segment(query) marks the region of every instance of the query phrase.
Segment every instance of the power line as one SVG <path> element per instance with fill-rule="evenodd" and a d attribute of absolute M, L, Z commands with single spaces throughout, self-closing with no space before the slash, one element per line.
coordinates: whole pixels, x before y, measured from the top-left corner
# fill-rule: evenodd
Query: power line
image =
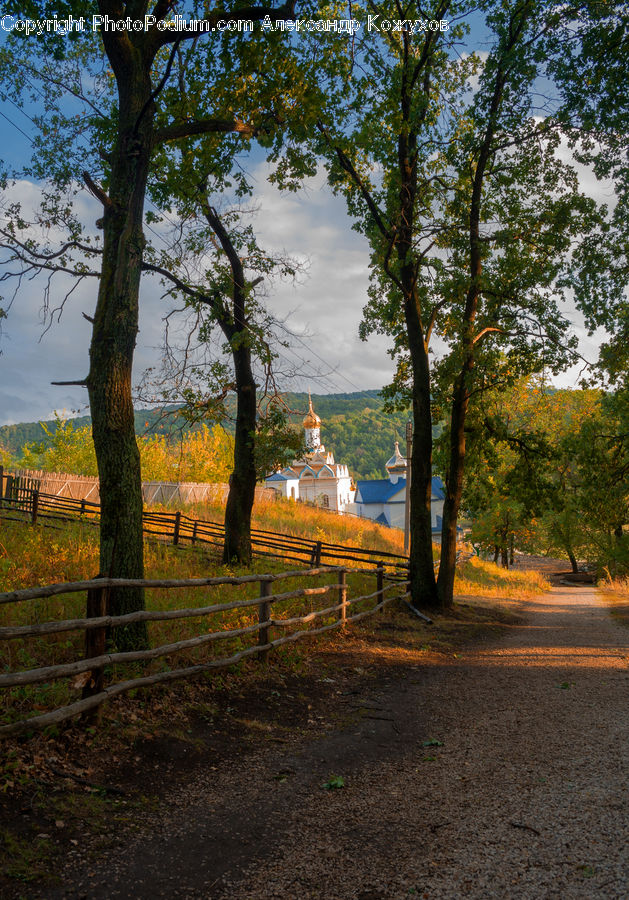
<path fill-rule="evenodd" d="M 0 109 L 0 115 L 25 137 L 29 140 L 30 144 L 34 146 L 34 142 L 32 138 L 3 112 Z"/>

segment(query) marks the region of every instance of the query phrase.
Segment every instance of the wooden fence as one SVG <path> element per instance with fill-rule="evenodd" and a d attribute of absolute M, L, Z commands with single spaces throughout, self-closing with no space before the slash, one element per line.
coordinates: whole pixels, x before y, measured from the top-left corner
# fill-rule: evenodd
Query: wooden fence
<path fill-rule="evenodd" d="M 345 546 L 258 529 L 251 529 L 252 552 L 259 557 L 277 558 L 287 562 L 318 566 L 323 564 L 334 565 L 349 562 L 376 566 L 385 559 L 388 565 L 404 569 L 409 563 L 405 556 L 385 551 Z M 93 502 L 49 495 L 32 488 L 23 488 L 0 501 L 0 517 L 9 520 L 28 520 L 34 525 L 40 522 L 47 524 L 80 520 L 92 524 L 98 524 L 100 520 L 100 505 Z M 224 524 L 190 518 L 180 511 L 143 511 L 143 529 L 146 534 L 162 540 L 167 540 L 178 546 L 208 545 L 222 547 L 224 539 Z"/>
<path fill-rule="evenodd" d="M 0 604 L 24 604 L 37 599 L 87 592 L 87 615 L 83 618 L 48 621 L 0 628 L 0 640 L 7 641 L 39 637 L 81 630 L 85 632 L 85 652 L 81 658 L 55 665 L 5 672 L 0 675 L 0 688 L 9 690 L 75 676 L 74 689 L 83 689 L 80 699 L 39 715 L 23 718 L 0 727 L 0 738 L 27 730 L 44 728 L 95 710 L 111 697 L 139 688 L 196 676 L 204 672 L 232 665 L 250 656 L 265 656 L 274 648 L 356 622 L 376 612 L 395 599 L 408 597 L 408 580 L 386 574 L 384 564 L 376 569 L 359 570 L 342 567 L 319 567 L 305 571 L 181 580 L 156 580 L 100 579 L 17 590 L 0 594 Z M 191 638 L 143 650 L 124 652 L 105 652 L 106 629 L 141 622 L 150 622 L 209 616 L 233 610 L 250 610 L 257 610 L 257 621 L 242 627 L 199 633 Z M 170 589 L 252 584 L 259 584 L 259 596 L 200 607 L 163 610 L 147 609 L 120 616 L 107 615 L 109 593 L 112 589 L 133 586 Z M 143 663 L 202 647 L 206 653 L 216 641 L 253 638 L 253 643 L 228 655 L 145 675 L 134 675 L 106 684 L 105 668 L 116 664 Z M 331 606 L 298 615 L 281 615 L 281 605 L 296 598 L 333 595 Z M 350 599 L 347 579 L 349 574 L 375 577 L 375 591 Z M 308 581 L 319 576 L 334 579 L 331 583 L 273 593 L 274 584 L 290 578 Z M 318 627 L 307 627 L 317 620 L 324 620 Z"/>

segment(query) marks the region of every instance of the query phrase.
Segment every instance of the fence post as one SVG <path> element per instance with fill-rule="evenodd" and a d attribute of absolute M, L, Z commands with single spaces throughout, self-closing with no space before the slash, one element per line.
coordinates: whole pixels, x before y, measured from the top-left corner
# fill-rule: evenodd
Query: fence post
<path fill-rule="evenodd" d="M 199 521 L 195 520 L 193 526 L 192 536 L 191 538 L 192 544 L 195 544 L 197 539 L 197 530 L 198 522 Z"/>
<path fill-rule="evenodd" d="M 87 589 L 87 597 L 86 618 L 100 617 L 107 614 L 109 589 L 104 587 Z M 106 627 L 100 627 L 85 630 L 85 658 L 88 659 L 104 655 L 106 640 Z M 104 674 L 102 666 L 91 670 L 89 679 L 83 687 L 82 694 L 83 699 L 90 697 L 102 691 L 104 686 Z M 98 717 L 98 708 L 84 713 L 84 720 L 93 721 Z M 103 578 L 101 574 L 96 578 Z"/>
<path fill-rule="evenodd" d="M 86 510 L 86 503 L 85 499 L 82 499 L 81 502 L 80 515 L 81 519 L 82 519 Z"/>
<path fill-rule="evenodd" d="M 173 545 L 178 545 L 179 541 L 180 530 L 181 520 L 181 511 L 177 511 L 175 515 L 175 519 L 173 541 Z"/>
<path fill-rule="evenodd" d="M 384 584 L 384 564 L 381 560 L 377 564 L 377 587 L 376 606 L 382 602 L 384 598 L 384 592 L 383 594 Z"/>
<path fill-rule="evenodd" d="M 34 526 L 37 524 L 38 509 L 39 503 L 39 490 L 35 489 L 32 492 L 32 498 L 31 521 L 31 525 Z"/>
<path fill-rule="evenodd" d="M 3 504 L 2 502 L 4 498 L 4 467 L 0 464 L 0 508 Z"/>
<path fill-rule="evenodd" d="M 261 648 L 270 642 L 270 626 L 263 624 L 269 622 L 271 615 L 271 602 L 263 598 L 259 604 L 259 624 L 265 626 L 260 628 L 258 635 L 258 643 Z M 267 579 L 261 582 L 261 597 L 265 598 L 271 595 L 273 582 Z M 269 650 L 268 649 L 259 651 L 259 658 L 266 662 Z"/>
<path fill-rule="evenodd" d="M 317 541 L 313 547 L 312 562 L 313 567 L 319 568 L 321 564 L 322 541 Z"/>
<path fill-rule="evenodd" d="M 347 578 L 345 570 L 340 570 L 338 576 L 338 601 L 340 606 L 339 615 L 339 620 L 342 626 L 345 626 L 347 615 Z"/>

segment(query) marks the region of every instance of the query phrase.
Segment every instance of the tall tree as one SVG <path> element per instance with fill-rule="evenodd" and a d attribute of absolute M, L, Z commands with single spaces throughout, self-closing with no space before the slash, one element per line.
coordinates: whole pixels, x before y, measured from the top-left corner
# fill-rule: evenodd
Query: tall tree
<path fill-rule="evenodd" d="M 372 23 L 380 17 L 389 23 L 377 37 L 372 33 L 357 53 L 359 64 L 349 83 L 350 99 L 335 132 L 331 124 L 320 127 L 327 143 L 331 183 L 345 193 L 359 229 L 368 236 L 372 251 L 372 284 L 362 330 L 389 333 L 399 366 L 388 396 L 413 401 L 414 435 L 411 469 L 411 579 L 414 604 L 447 607 L 452 603 L 457 526 L 465 461 L 466 418 L 471 398 L 491 385 L 546 366 L 555 371 L 568 363 L 576 347 L 560 302 L 576 281 L 576 242 L 605 228 L 605 211 L 579 192 L 576 171 L 562 160 L 561 123 L 550 102 L 545 108 L 538 95 L 540 81 L 550 74 L 548 61 L 569 26 L 574 9 L 540 0 L 484 1 L 479 8 L 491 41 L 486 57 L 454 54 L 463 30 L 454 26 L 441 33 L 436 23 L 448 18 L 455 22 L 473 10 L 464 3 L 435 4 L 427 10 L 414 5 L 368 4 Z M 441 562 L 436 583 L 433 572 L 428 511 L 431 467 L 431 400 L 450 421 Z M 413 28 L 417 15 L 434 20 L 434 31 Z M 435 369 L 429 356 L 433 348 L 440 358 Z"/>
<path fill-rule="evenodd" d="M 461 31 L 447 28 L 444 20 L 460 13 L 464 5 L 445 0 L 436 0 L 427 6 L 408 2 L 403 4 L 384 1 L 353 8 L 354 16 L 364 24 L 356 50 L 357 65 L 347 74 L 334 107 L 340 112 L 318 123 L 321 151 L 327 156 L 330 181 L 336 191 L 344 193 L 356 228 L 368 238 L 371 250 L 371 284 L 362 335 L 374 329 L 394 336 L 394 354 L 399 355 L 398 376 L 392 394 L 403 393 L 403 405 L 413 407 L 413 448 L 411 462 L 411 523 L 410 574 L 413 603 L 419 607 L 436 605 L 437 599 L 432 550 L 432 534 L 430 510 L 432 467 L 432 433 L 429 346 L 438 306 L 430 298 L 422 273 L 426 267 L 432 273 L 441 263 L 430 256 L 439 232 L 433 205 L 439 186 L 439 174 L 432 163 L 451 127 L 466 79 L 474 71 L 474 62 L 454 59 L 449 55 Z M 407 26 L 391 29 L 391 20 L 409 22 L 430 20 L 433 27 Z"/>
<path fill-rule="evenodd" d="M 446 299 L 451 323 L 443 335 L 451 351 L 441 366 L 440 378 L 446 377 L 450 408 L 450 445 L 447 463 L 441 558 L 438 579 L 439 602 L 443 607 L 452 604 L 456 553 L 456 530 L 461 501 L 466 450 L 466 420 L 471 399 L 495 380 L 547 369 L 556 372 L 576 358 L 576 341 L 562 307 L 569 287 L 575 287 L 578 269 L 573 251 L 605 218 L 594 202 L 579 191 L 575 168 L 561 161 L 559 121 L 549 112 L 541 118 L 536 109 L 538 82 L 545 74 L 551 44 L 547 37 L 563 27 L 563 13 L 548 4 L 526 0 L 489 8 L 488 20 L 495 44 L 483 66 L 479 87 L 469 113 L 467 135 L 449 151 L 457 176 L 446 217 L 453 227 L 443 241 L 450 245 L 449 270 L 439 289 Z"/>
<path fill-rule="evenodd" d="M 139 456 L 135 440 L 131 388 L 132 366 L 138 323 L 139 290 L 146 239 L 143 227 L 148 179 L 158 176 L 160 156 L 169 145 L 201 140 L 206 136 L 237 134 L 246 139 L 255 136 L 255 117 L 264 118 L 259 90 L 249 95 L 241 79 L 235 83 L 229 79 L 237 53 L 258 52 L 249 73 L 255 70 L 262 48 L 238 31 L 246 21 L 260 21 L 266 16 L 292 18 L 293 2 L 280 6 L 220 7 L 208 12 L 203 2 L 184 7 L 194 19 L 186 31 L 168 26 L 181 4 L 167 0 L 96 1 L 87 8 L 76 0 L 33 0 L 28 9 L 38 19 L 96 13 L 102 17 L 99 35 L 88 29 L 73 33 L 74 45 L 53 32 L 36 41 L 12 34 L 2 50 L 3 88 L 21 105 L 31 88 L 42 93 L 48 116 L 41 116 L 36 160 L 26 171 L 51 183 L 54 189 L 45 196 L 40 222 L 71 225 L 69 241 L 57 258 L 63 266 L 71 249 L 84 249 L 79 222 L 70 215 L 61 193 L 82 181 L 102 205 L 102 248 L 98 296 L 93 321 L 89 372 L 83 382 L 88 389 L 101 488 L 101 571 L 109 576 L 143 577 L 142 503 Z M 111 611 L 116 615 L 143 607 L 143 591 L 125 588 L 112 594 Z M 121 649 L 146 643 L 145 630 L 135 625 L 116 635 Z M 191 120 L 180 115 L 178 105 L 190 90 L 197 92 L 196 116 Z M 179 68 L 177 83 L 172 80 L 174 63 L 181 60 L 184 47 L 194 51 Z M 22 4 L 8 0 L 7 13 L 22 11 Z M 17 210 L 12 233 L 19 233 L 22 222 Z M 87 148 L 75 140 L 86 131 L 89 136 Z M 102 167 L 100 182 L 93 176 Z"/>

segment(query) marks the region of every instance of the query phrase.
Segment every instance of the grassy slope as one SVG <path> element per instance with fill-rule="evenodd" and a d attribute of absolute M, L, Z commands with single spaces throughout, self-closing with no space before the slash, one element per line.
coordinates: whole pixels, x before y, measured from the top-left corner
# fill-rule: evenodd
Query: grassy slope
<path fill-rule="evenodd" d="M 56 531 L 6 523 L 0 529 L 0 591 L 41 584 L 88 579 L 98 571 L 98 542 L 96 530 L 84 524 Z M 364 520 L 339 516 L 291 503 L 258 504 L 254 517 L 255 527 L 351 546 L 402 552 L 402 534 Z M 481 597 L 495 607 L 498 601 L 517 601 L 543 589 L 543 581 L 534 573 L 505 573 L 492 564 L 473 559 L 462 565 L 456 590 L 466 598 Z M 82 632 L 5 642 L 0 649 L 0 666 L 16 669 L 58 664 L 82 657 Z M 177 578 L 203 577 L 244 572 L 224 567 L 212 550 L 181 550 L 151 541 L 146 547 L 146 577 Z M 148 625 L 152 646 L 188 639 L 202 633 L 248 626 L 256 622 L 256 606 L 247 609 Z M 11 689 L 0 696 L 0 717 L 6 721 L 77 699 L 77 689 L 66 679 L 39 686 Z M 0 606 L 0 626 L 22 624 L 83 616 L 84 595 L 76 594 Z M 258 585 L 196 589 L 147 591 L 147 607 L 158 609 L 191 608 L 259 596 Z M 274 617 L 286 618 L 335 604 L 336 588 L 327 595 L 303 598 L 274 604 Z M 199 663 L 208 658 L 208 645 L 148 664 L 149 672 Z M 254 638 L 235 638 L 210 644 L 214 655 L 224 657 L 242 649 Z M 349 597 L 372 593 L 375 588 L 374 576 L 350 576 Z M 252 570 L 260 572 L 278 572 L 297 568 L 279 560 L 255 559 Z M 220 518 L 218 509 L 199 505 L 195 512 L 202 518 Z M 304 586 L 300 580 L 292 579 L 280 582 L 275 590 L 288 591 Z M 316 583 L 322 585 L 335 583 L 335 577 L 321 576 Z M 118 666 L 115 680 L 132 673 Z"/>

